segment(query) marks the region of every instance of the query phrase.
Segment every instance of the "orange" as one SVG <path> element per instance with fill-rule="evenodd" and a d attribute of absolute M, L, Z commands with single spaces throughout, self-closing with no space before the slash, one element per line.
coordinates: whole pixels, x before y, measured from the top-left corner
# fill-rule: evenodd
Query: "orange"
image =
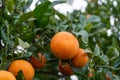
<path fill-rule="evenodd" d="M 34 76 L 34 69 L 30 63 L 28 61 L 24 60 L 17 60 L 13 61 L 10 65 L 8 69 L 9 72 L 11 72 L 16 76 L 20 70 L 23 72 L 25 80 L 32 80 Z"/>
<path fill-rule="evenodd" d="M 74 66 L 79 68 L 83 68 L 87 63 L 89 61 L 89 57 L 88 57 L 87 53 L 85 53 L 83 49 L 80 48 L 78 51 L 76 56 L 71 60 L 73 65 Z"/>
<path fill-rule="evenodd" d="M 50 47 L 52 52 L 54 56 L 63 60 L 71 59 L 76 55 L 77 51 L 79 48 L 79 44 L 77 38 L 72 34 L 68 32 L 66 32 L 62 31 L 64 32 L 59 32 L 55 34 L 51 40 Z"/>
<path fill-rule="evenodd" d="M 65 76 L 69 76 L 74 74 L 74 72 L 72 68 L 69 63 L 65 62 L 67 63 L 62 63 L 62 61 L 60 60 L 58 65 L 59 69 L 60 72 Z"/>
<path fill-rule="evenodd" d="M 47 60 L 46 59 L 41 53 L 38 53 L 38 59 L 33 56 L 30 57 L 30 62 L 35 69 L 39 69 L 43 68 Z"/>
<path fill-rule="evenodd" d="M 10 72 L 4 70 L 0 70 L 0 80 L 16 80 L 15 76 Z"/>

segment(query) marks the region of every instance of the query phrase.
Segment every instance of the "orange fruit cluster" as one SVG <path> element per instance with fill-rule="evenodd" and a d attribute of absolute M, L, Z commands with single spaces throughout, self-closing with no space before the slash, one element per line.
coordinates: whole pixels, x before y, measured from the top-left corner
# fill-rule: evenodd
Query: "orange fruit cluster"
<path fill-rule="evenodd" d="M 72 62 L 67 63 L 67 65 L 62 65 L 63 64 L 59 62 L 59 70 L 63 75 L 68 76 L 70 75 L 73 74 L 72 66 L 79 68 L 82 68 L 88 63 L 89 59 L 88 54 L 84 52 L 84 49 L 80 48 L 79 43 L 77 39 L 74 35 L 69 32 L 61 31 L 63 32 L 59 32 L 55 34 L 51 40 L 50 47 L 52 52 L 54 56 L 61 60 L 68 60 Z M 67 70 L 66 67 L 66 66 L 67 66 Z M 69 73 L 70 73 L 72 74 L 68 74 Z M 65 67 L 62 67 L 63 66 Z"/>
<path fill-rule="evenodd" d="M 17 60 L 12 61 L 8 67 L 8 70 L 0 70 L 0 80 L 16 80 L 16 77 L 19 73 L 19 71 L 22 71 L 23 75 L 25 80 L 33 80 L 35 73 L 35 69 L 39 69 L 43 68 L 46 62 L 46 58 L 40 53 L 38 53 L 38 59 L 33 56 L 30 57 L 30 61 L 24 60 L 23 59 Z"/>

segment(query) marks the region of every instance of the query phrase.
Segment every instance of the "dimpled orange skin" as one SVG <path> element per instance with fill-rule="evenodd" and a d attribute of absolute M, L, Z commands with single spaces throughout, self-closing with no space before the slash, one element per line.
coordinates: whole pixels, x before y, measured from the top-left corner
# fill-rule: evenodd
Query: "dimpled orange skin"
<path fill-rule="evenodd" d="M 61 59 L 64 60 L 71 59 L 76 55 L 77 51 L 79 48 L 79 44 L 77 38 L 72 34 L 68 32 L 59 32 L 55 34 L 52 39 L 50 45 L 51 50 L 54 56 L 56 56 L 56 57 Z"/>
<path fill-rule="evenodd" d="M 87 53 L 85 53 L 83 49 L 80 48 L 78 51 L 76 56 L 71 60 L 73 65 L 74 66 L 79 68 L 83 68 L 88 62 L 89 61 L 89 57 L 88 57 Z"/>
<path fill-rule="evenodd" d="M 0 80 L 16 80 L 15 76 L 10 72 L 4 70 L 0 70 Z"/>
<path fill-rule="evenodd" d="M 13 61 L 10 65 L 8 69 L 9 72 L 11 72 L 16 76 L 21 69 L 24 75 L 25 79 L 26 80 L 33 80 L 34 74 L 34 69 L 30 63 L 28 61 L 24 60 L 17 60 Z"/>

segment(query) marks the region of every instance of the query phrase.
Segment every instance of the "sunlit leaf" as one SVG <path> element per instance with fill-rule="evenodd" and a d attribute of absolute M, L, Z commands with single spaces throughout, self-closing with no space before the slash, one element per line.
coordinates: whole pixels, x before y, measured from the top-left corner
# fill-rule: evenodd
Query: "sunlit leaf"
<path fill-rule="evenodd" d="M 21 46 L 23 48 L 28 48 L 30 45 L 26 42 L 25 42 L 19 38 L 18 39 L 19 46 Z"/>
<path fill-rule="evenodd" d="M 15 8 L 14 1 L 15 0 L 6 0 L 6 7 L 10 14 L 12 14 L 13 13 Z"/>

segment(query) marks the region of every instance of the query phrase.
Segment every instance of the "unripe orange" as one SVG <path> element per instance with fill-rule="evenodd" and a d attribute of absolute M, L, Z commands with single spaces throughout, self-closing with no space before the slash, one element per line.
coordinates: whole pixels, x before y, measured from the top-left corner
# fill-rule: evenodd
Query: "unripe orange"
<path fill-rule="evenodd" d="M 61 59 L 59 62 L 59 66 L 58 64 L 59 68 L 59 71 L 65 76 L 69 76 L 74 74 L 74 70 L 73 72 L 72 68 L 69 63 L 65 62 L 67 63 L 62 63 Z"/>
<path fill-rule="evenodd" d="M 70 60 L 72 61 L 73 66 L 80 68 L 82 68 L 88 63 L 89 59 L 88 54 L 87 56 L 87 52 L 86 54 L 83 49 L 80 48 L 78 51 L 76 56 L 72 58 L 74 59 Z"/>
<path fill-rule="evenodd" d="M 71 59 L 76 55 L 77 51 L 79 48 L 79 44 L 77 38 L 72 34 L 68 32 L 59 32 L 55 34 L 52 39 L 50 45 L 51 50 L 54 56 L 63 60 Z"/>
<path fill-rule="evenodd" d="M 47 60 L 46 59 L 41 53 L 38 53 L 38 59 L 33 56 L 30 57 L 30 62 L 35 69 L 39 69 L 43 68 Z"/>

